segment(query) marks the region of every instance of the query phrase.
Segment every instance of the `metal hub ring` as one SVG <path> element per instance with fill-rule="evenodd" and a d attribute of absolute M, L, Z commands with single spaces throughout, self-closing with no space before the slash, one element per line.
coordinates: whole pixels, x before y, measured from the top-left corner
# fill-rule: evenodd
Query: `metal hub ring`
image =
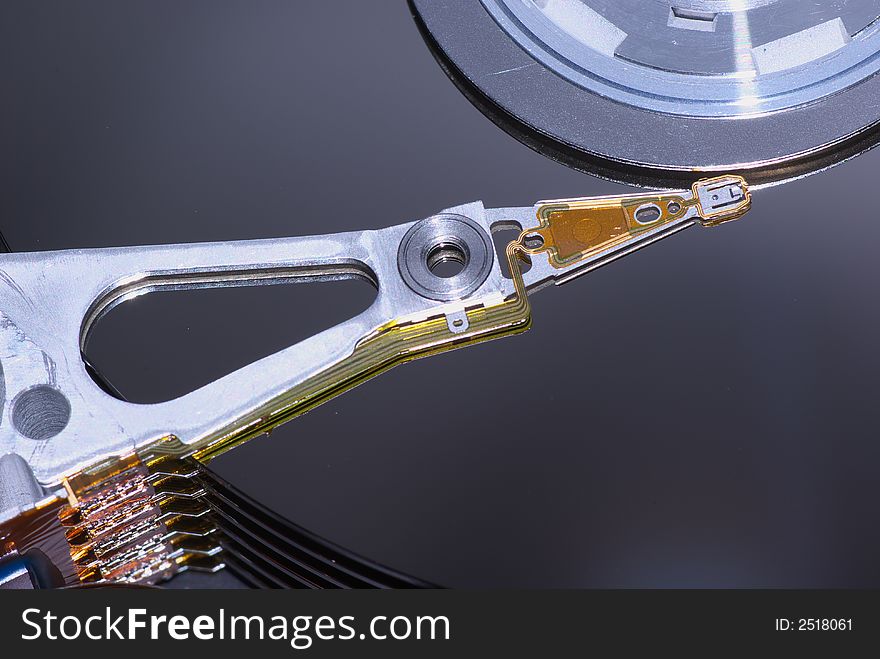
<path fill-rule="evenodd" d="M 677 187 L 714 172 L 743 174 L 753 187 L 789 180 L 835 165 L 873 146 L 880 138 L 880 6 L 870 0 L 820 1 L 807 10 L 795 0 L 448 0 L 411 0 L 420 28 L 441 64 L 466 96 L 501 127 L 536 150 L 572 166 L 608 178 L 643 185 Z"/>
<path fill-rule="evenodd" d="M 494 258 L 492 240 L 485 230 L 472 220 L 461 215 L 443 214 L 427 218 L 418 222 L 405 234 L 398 251 L 398 267 L 401 275 L 409 287 L 421 296 L 440 301 L 450 301 L 464 298 L 475 292 L 485 281 L 491 269 Z M 447 261 L 454 261 L 462 266 L 457 274 L 446 277 L 434 273 L 437 265 Z"/>

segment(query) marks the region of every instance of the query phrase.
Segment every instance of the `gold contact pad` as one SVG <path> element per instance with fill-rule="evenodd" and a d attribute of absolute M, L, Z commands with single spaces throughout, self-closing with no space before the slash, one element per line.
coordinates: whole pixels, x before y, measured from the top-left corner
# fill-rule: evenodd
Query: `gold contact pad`
<path fill-rule="evenodd" d="M 525 233 L 523 241 L 526 253 L 533 254 L 547 252 L 554 267 L 561 268 L 623 243 L 640 233 L 653 229 L 680 218 L 685 214 L 687 207 L 694 204 L 694 200 L 688 200 L 679 195 L 655 195 L 635 198 L 600 199 L 587 201 L 555 202 L 540 206 L 536 214 L 541 226 Z"/>
<path fill-rule="evenodd" d="M 528 255 L 547 253 L 551 267 L 562 269 L 601 253 L 621 246 L 639 235 L 691 217 L 705 226 L 713 226 L 739 218 L 748 211 L 751 205 L 751 194 L 745 180 L 740 176 L 726 175 L 696 181 L 690 191 L 609 197 L 559 200 L 539 203 L 536 215 L 540 226 L 523 231 L 517 242 L 519 252 Z"/>

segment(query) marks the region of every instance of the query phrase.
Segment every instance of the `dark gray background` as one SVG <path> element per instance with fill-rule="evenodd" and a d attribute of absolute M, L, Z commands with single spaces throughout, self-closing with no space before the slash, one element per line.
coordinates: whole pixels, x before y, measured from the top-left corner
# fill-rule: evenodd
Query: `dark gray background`
<path fill-rule="evenodd" d="M 876 291 L 880 221 L 875 197 L 880 150 L 827 173 L 758 194 L 748 219 L 714 230 L 691 230 L 573 283 L 535 296 L 532 332 L 398 368 L 217 461 L 217 471 L 293 520 L 353 550 L 424 579 L 452 586 L 702 587 L 707 586 L 880 586 L 880 544 L 877 422 L 880 314 Z M 626 191 L 555 164 L 509 138 L 466 102 L 433 61 L 402 1 L 230 2 L 27 2 L 4 2 L 0 11 L 0 227 L 15 250 L 271 237 L 376 227 L 411 220 L 477 198 L 491 205 L 530 204 L 540 198 Z M 98 328 L 88 354 L 127 396 L 147 402 L 182 393 L 367 306 L 370 288 L 348 284 L 155 294 L 119 307 Z"/>

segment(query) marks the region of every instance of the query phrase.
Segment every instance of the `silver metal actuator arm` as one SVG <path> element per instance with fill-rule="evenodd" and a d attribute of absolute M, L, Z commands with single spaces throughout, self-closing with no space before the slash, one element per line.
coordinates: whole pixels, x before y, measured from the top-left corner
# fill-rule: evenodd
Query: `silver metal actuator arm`
<path fill-rule="evenodd" d="M 133 456 L 145 461 L 167 454 L 207 459 L 298 414 L 400 362 L 527 329 L 531 321 L 527 293 L 549 283 L 559 283 L 696 222 L 711 224 L 742 215 L 751 201 L 745 183 L 735 176 L 700 182 L 690 191 L 542 202 L 531 208 L 485 210 L 480 202 L 450 208 L 425 220 L 378 230 L 284 239 L 0 255 L 0 455 L 15 454 L 25 461 L 35 477 L 49 493 L 72 478 L 98 474 L 115 461 Z M 320 281 L 362 277 L 377 286 L 375 302 L 359 315 L 172 401 L 147 405 L 124 402 L 103 391 L 90 377 L 81 356 L 93 325 L 109 310 L 128 299 L 157 290 Z M 523 232 L 506 250 L 512 279 L 504 276 L 490 238 L 493 229 L 513 223 Z M 434 274 L 437 265 L 448 260 L 460 263 L 460 272 L 450 278 Z M 519 264 L 529 259 L 533 267 L 522 276 Z"/>

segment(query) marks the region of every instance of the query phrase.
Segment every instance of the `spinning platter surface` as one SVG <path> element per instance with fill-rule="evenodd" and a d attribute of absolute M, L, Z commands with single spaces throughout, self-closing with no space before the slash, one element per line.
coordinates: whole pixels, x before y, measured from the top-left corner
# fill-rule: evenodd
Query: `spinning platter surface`
<path fill-rule="evenodd" d="M 414 0 L 422 25 L 442 62 L 459 85 L 489 114 L 522 140 L 566 162 L 623 181 L 660 180 L 671 186 L 697 172 L 740 171 L 754 184 L 767 184 L 811 173 L 859 153 L 877 142 L 880 53 L 880 7 L 872 0 L 810 2 L 808 8 L 799 0 L 481 0 Z"/>
<path fill-rule="evenodd" d="M 880 586 L 874 513 L 880 489 L 874 416 L 880 312 L 874 293 L 880 232 L 870 195 L 880 160 L 875 151 L 815 177 L 757 192 L 751 214 L 732 226 L 684 234 L 535 299 L 535 326 L 530 333 L 400 367 L 211 462 L 209 468 L 276 513 L 357 554 L 428 582 L 451 586 L 663 587 L 744 586 L 817 587 Z M 352 2 L 178 3 L 162 12 L 152 3 L 58 3 L 50 13 L 28 4 L 1 10 L 0 71 L 10 101 L 0 106 L 0 229 L 14 251 L 272 237 L 380 227 L 422 217 L 476 198 L 496 206 L 533 203 L 534 199 L 631 192 L 631 188 L 590 177 L 537 154 L 499 130 L 459 94 L 433 59 L 406 4 Z M 361 310 L 372 300 L 369 286 L 335 283 L 149 294 L 121 305 L 98 323 L 87 358 L 127 397 L 143 403 L 172 398 Z M 640 67 L 656 67 L 633 43 L 628 55 Z M 620 133 L 621 149 L 639 137 Z M 764 6 L 787 15 L 782 1 Z M 488 6 L 472 2 L 496 25 Z"/>

